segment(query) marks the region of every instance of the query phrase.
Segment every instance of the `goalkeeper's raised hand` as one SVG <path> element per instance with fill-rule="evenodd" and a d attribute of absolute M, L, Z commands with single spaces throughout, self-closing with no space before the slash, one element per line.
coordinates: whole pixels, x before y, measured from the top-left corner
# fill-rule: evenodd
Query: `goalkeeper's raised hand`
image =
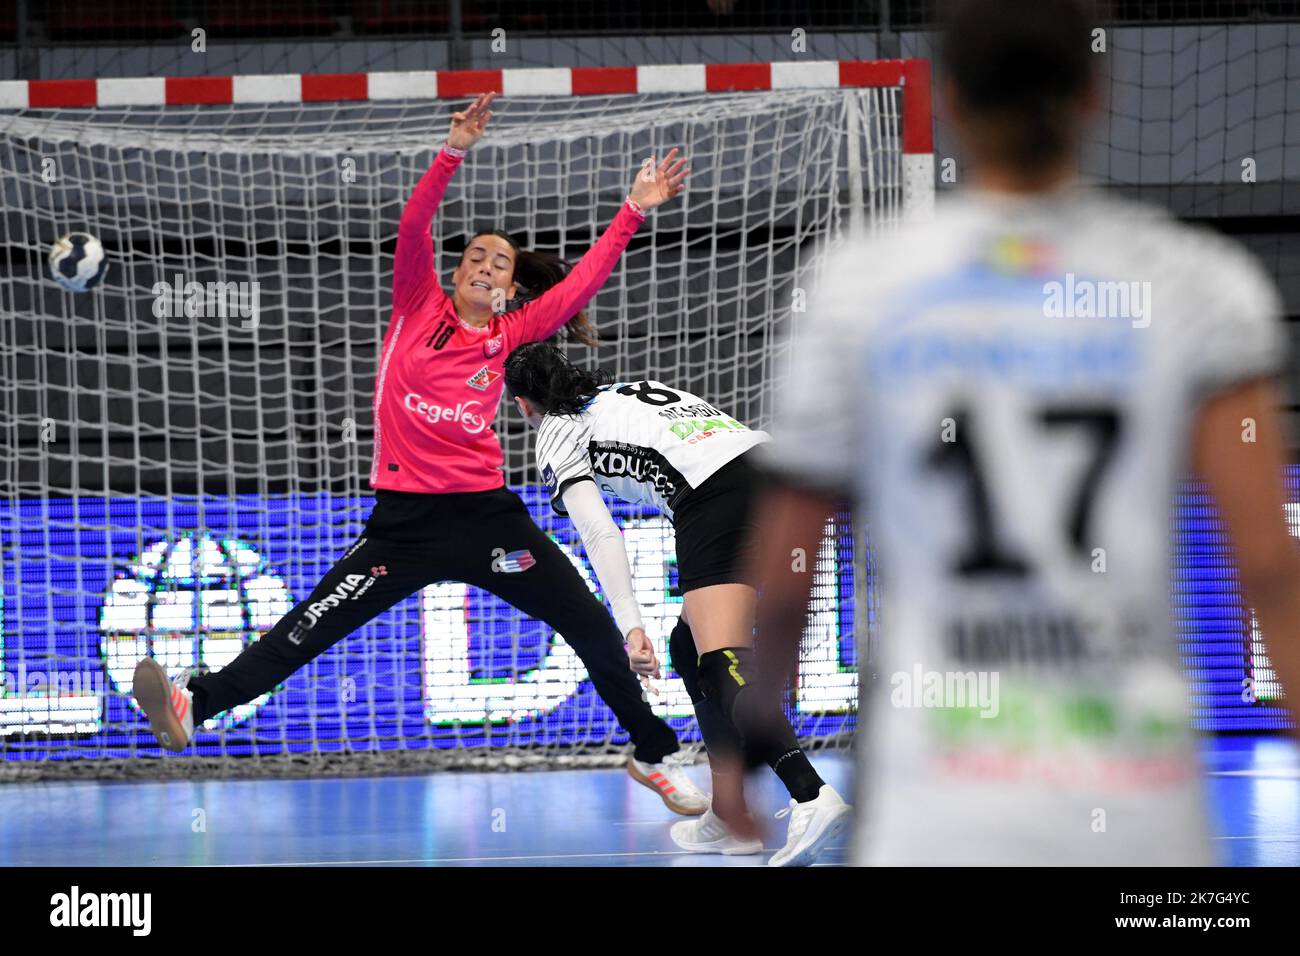
<path fill-rule="evenodd" d="M 661 162 L 656 164 L 653 156 L 646 160 L 639 171 L 629 196 L 631 200 L 647 211 L 678 195 L 684 188 L 684 180 L 689 172 L 684 159 L 674 161 L 679 151 L 674 147 Z"/>
<path fill-rule="evenodd" d="M 483 134 L 493 114 L 490 108 L 492 102 L 499 94 L 494 92 L 479 95 L 465 111 L 453 113 L 446 144 L 457 149 L 466 150 L 476 143 Z"/>

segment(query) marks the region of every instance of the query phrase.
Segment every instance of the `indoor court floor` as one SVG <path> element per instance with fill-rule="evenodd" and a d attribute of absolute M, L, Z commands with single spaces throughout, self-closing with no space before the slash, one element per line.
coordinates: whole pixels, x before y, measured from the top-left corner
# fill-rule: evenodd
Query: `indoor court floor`
<path fill-rule="evenodd" d="M 365 866 L 753 866 L 767 857 L 696 856 L 679 851 L 668 836 L 669 825 L 677 819 L 650 793 L 617 769 L 505 773 L 453 772 L 391 777 L 140 782 L 42 782 L 0 785 L 0 866 L 239 866 L 244 865 Z M 1205 741 L 1206 786 L 1218 836 L 1215 841 L 1224 865 L 1300 866 L 1300 754 L 1289 738 L 1225 735 Z M 784 842 L 786 821 L 771 816 L 784 805 L 779 783 L 769 774 L 756 777 L 750 791 L 755 812 L 767 818 L 769 852 Z M 850 799 L 851 761 L 846 755 L 814 755 L 815 764 L 827 781 Z M 822 854 L 818 865 L 842 865 L 846 858 L 846 839 L 839 839 Z M 706 784 L 708 770 L 702 763 L 689 771 L 698 784 Z"/>

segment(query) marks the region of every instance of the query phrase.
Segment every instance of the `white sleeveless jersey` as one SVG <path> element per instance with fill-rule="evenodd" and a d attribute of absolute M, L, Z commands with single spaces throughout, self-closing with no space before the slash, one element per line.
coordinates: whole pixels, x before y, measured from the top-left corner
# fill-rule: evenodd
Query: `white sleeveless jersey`
<path fill-rule="evenodd" d="M 656 381 L 610 384 L 601 388 L 579 415 L 545 415 L 535 443 L 538 468 L 550 492 L 553 509 L 565 515 L 561 494 L 570 483 L 592 479 L 603 492 L 630 502 L 651 505 L 671 517 L 676 506 L 718 469 L 749 449 L 768 440 L 766 432 L 755 431 L 699 397 Z"/>
<path fill-rule="evenodd" d="M 1210 863 L 1197 753 L 1170 615 L 1170 518 L 1175 487 L 1186 472 L 1190 424 L 1205 392 L 1279 371 L 1286 352 L 1276 291 L 1259 265 L 1237 245 L 1137 205 L 1077 194 L 1034 200 L 970 194 L 941 207 L 935 221 L 844 250 L 830 258 L 794 343 L 790 383 L 782 392 L 766 462 L 798 484 L 852 492 L 864 509 L 880 597 L 878 651 L 864 674 L 860 740 L 863 804 L 853 858 L 860 864 Z"/>

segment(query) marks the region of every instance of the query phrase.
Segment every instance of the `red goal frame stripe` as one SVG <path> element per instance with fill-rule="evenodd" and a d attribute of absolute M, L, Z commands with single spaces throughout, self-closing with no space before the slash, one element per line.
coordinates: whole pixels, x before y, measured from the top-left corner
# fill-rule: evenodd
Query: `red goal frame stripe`
<path fill-rule="evenodd" d="M 228 76 L 216 77 L 175 77 L 165 78 L 165 105 L 201 105 L 230 104 L 233 98 L 233 78 Z"/>
<path fill-rule="evenodd" d="M 97 105 L 97 80 L 40 80 L 27 82 L 29 108 L 71 108 L 92 107 Z"/>
<path fill-rule="evenodd" d="M 301 78 L 302 102 L 347 101 L 363 101 L 369 99 L 369 87 L 368 74 L 303 74 Z"/>
<path fill-rule="evenodd" d="M 637 92 L 637 67 L 585 67 L 571 69 L 572 95 L 605 95 L 632 94 Z"/>
<path fill-rule="evenodd" d="M 438 71 L 436 75 L 437 81 L 437 98 L 463 98 L 486 92 L 504 92 L 503 70 L 466 70 L 464 71 Z"/>
<path fill-rule="evenodd" d="M 706 89 L 710 92 L 749 91 L 770 90 L 772 86 L 771 63 L 751 63 L 749 64 L 715 64 L 706 66 Z"/>

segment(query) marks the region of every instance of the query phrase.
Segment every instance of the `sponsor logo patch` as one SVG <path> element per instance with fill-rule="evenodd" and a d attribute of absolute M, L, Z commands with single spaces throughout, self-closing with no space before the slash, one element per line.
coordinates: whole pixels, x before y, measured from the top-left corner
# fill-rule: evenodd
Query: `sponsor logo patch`
<path fill-rule="evenodd" d="M 611 477 L 626 477 L 639 482 L 651 485 L 655 491 L 666 499 L 672 498 L 677 489 L 673 477 L 666 473 L 660 463 L 635 452 L 627 453 L 614 450 L 594 450 L 591 456 L 593 469 L 598 474 Z"/>
<path fill-rule="evenodd" d="M 470 434 L 476 434 L 483 431 L 488 426 L 488 418 L 482 413 L 480 401 L 475 400 L 465 403 L 458 403 L 454 409 L 421 400 L 421 396 L 415 393 L 410 393 L 405 396 L 404 404 L 407 409 L 435 424 L 440 421 L 451 421 L 459 423 L 464 431 Z M 396 465 L 390 465 L 391 469 L 396 470 Z"/>
<path fill-rule="evenodd" d="M 503 348 L 503 333 L 487 340 L 484 345 L 484 355 L 489 358 L 493 357 L 501 352 Z"/>
<path fill-rule="evenodd" d="M 501 547 L 492 550 L 493 560 L 491 568 L 494 572 L 503 573 L 519 573 L 527 570 L 536 564 L 536 560 L 529 550 L 519 550 L 507 553 Z"/>
<path fill-rule="evenodd" d="M 469 379 L 465 383 L 470 387 L 480 391 L 486 391 L 494 381 L 501 377 L 501 373 L 493 370 L 485 365 Z"/>
<path fill-rule="evenodd" d="M 748 427 L 733 418 L 725 417 L 702 419 L 687 419 L 674 421 L 670 429 L 677 438 L 691 444 L 725 430 L 738 430 L 747 431 Z"/>
<path fill-rule="evenodd" d="M 352 596 L 350 600 L 356 600 L 363 596 L 373 585 L 380 577 L 384 576 L 388 573 L 385 565 L 373 566 L 370 570 L 370 575 Z"/>

